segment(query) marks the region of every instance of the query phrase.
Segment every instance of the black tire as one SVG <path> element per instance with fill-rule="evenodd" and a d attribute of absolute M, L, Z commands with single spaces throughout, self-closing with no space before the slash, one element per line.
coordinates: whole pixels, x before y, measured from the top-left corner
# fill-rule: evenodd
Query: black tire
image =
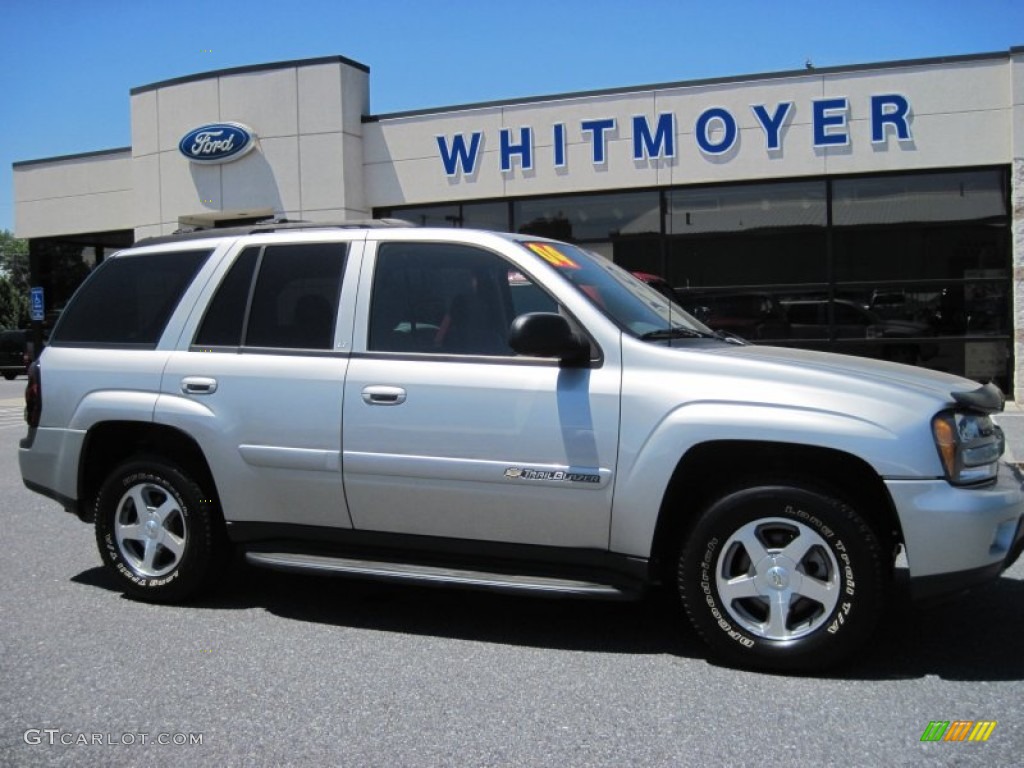
<path fill-rule="evenodd" d="M 17 374 L 15 373 L 4 373 L 3 375 L 4 379 L 10 381 L 15 379 Z"/>
<path fill-rule="evenodd" d="M 767 670 L 806 671 L 835 665 L 862 646 L 873 631 L 884 608 L 886 570 L 878 536 L 850 506 L 826 494 L 796 485 L 765 485 L 745 488 L 728 494 L 710 504 L 683 542 L 678 562 L 677 588 L 690 620 L 716 657 L 730 665 Z"/>
<path fill-rule="evenodd" d="M 199 596 L 210 589 L 218 579 L 229 554 L 221 516 L 211 489 L 206 489 L 181 469 L 158 458 L 138 457 L 118 466 L 105 481 L 97 497 L 95 508 L 95 532 L 102 559 L 127 594 L 152 602 L 180 602 Z"/>

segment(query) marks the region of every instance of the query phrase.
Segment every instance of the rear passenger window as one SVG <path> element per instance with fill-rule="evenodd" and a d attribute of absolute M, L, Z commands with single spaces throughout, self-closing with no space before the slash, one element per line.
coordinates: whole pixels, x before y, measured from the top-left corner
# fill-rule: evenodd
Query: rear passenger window
<path fill-rule="evenodd" d="M 248 347 L 302 349 L 331 349 L 347 247 L 345 243 L 317 243 L 256 247 L 248 248 L 240 254 L 217 290 L 194 341 L 195 347 Z"/>
<path fill-rule="evenodd" d="M 226 346 L 240 347 L 245 316 L 255 268 L 261 248 L 252 247 L 243 251 L 234 263 L 218 289 L 208 309 L 194 343 L 205 347 Z"/>
<path fill-rule="evenodd" d="M 71 345 L 81 346 L 104 345 L 155 347 L 170 316 L 197 272 L 210 255 L 211 250 L 192 250 L 116 257 L 106 260 L 92 273 L 75 294 L 59 320 L 50 340 L 52 346 Z"/>

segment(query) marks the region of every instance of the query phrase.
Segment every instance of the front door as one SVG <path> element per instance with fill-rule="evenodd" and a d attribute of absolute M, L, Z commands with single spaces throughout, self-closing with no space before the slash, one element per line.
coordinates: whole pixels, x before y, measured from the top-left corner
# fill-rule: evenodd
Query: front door
<path fill-rule="evenodd" d="M 620 375 L 616 361 L 605 360 L 583 368 L 561 368 L 557 361 L 517 357 L 507 344 L 507 330 L 514 316 L 527 311 L 559 311 L 556 303 L 501 256 L 492 252 L 457 244 L 385 242 L 376 253 L 366 350 L 351 359 L 345 388 L 343 468 L 346 492 L 354 527 L 365 530 L 567 547 L 607 548 L 618 433 Z"/>

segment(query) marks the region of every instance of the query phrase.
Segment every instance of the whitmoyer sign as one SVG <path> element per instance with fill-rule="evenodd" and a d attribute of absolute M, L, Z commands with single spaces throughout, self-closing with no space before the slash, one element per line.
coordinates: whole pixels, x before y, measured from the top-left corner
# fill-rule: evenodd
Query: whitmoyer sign
<path fill-rule="evenodd" d="M 574 125 L 559 121 L 539 130 L 552 142 L 554 168 L 565 168 L 568 164 L 567 143 L 573 138 L 591 143 L 591 162 L 598 166 L 606 164 L 608 142 L 618 134 L 619 123 L 615 116 L 581 120 Z M 680 117 L 673 112 L 665 112 L 652 119 L 644 114 L 631 117 L 632 159 L 637 160 L 675 158 L 677 153 L 677 123 Z M 895 93 L 871 95 L 869 101 L 871 143 L 878 145 L 895 138 L 899 142 L 912 142 L 912 110 L 908 97 Z M 735 149 L 739 138 L 739 118 L 724 107 L 711 107 L 694 116 L 693 133 L 699 151 L 708 156 L 723 157 Z M 814 149 L 850 145 L 850 100 L 845 97 L 812 100 L 809 107 Z M 447 176 L 472 175 L 478 168 L 486 138 L 483 130 L 436 136 L 438 155 Z M 525 171 L 533 168 L 538 129 L 533 126 L 524 126 L 517 129 L 501 128 L 498 134 L 500 171 L 511 172 L 516 162 Z M 754 104 L 749 108 L 764 137 L 764 151 L 770 153 L 782 150 L 787 129 L 798 111 L 794 101 L 782 101 L 773 105 Z"/>

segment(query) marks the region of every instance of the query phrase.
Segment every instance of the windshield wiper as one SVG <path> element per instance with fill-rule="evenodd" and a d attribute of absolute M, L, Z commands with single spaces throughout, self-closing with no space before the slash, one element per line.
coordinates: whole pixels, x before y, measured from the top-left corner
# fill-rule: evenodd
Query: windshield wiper
<path fill-rule="evenodd" d="M 718 338 L 713 334 L 706 333 L 684 326 L 675 326 L 652 331 L 642 334 L 639 338 L 644 341 L 651 341 L 684 338 Z"/>

